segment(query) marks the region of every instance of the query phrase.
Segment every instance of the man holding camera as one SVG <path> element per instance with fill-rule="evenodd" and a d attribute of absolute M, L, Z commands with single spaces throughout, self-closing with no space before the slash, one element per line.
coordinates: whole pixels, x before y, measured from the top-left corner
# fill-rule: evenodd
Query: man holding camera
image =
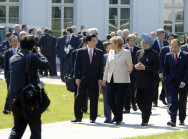
<path fill-rule="evenodd" d="M 10 84 L 9 88 L 12 105 L 12 109 L 14 118 L 14 127 L 13 127 L 9 139 L 21 138 L 27 126 L 27 124 L 29 124 L 31 132 L 31 139 L 41 139 L 41 114 L 32 117 L 28 119 L 22 111 L 22 105 L 24 105 L 22 101 L 21 101 L 24 96 L 23 93 L 23 88 L 29 84 L 32 84 L 33 86 L 37 86 L 40 82 L 37 70 L 40 69 L 45 69 L 49 68 L 49 64 L 47 59 L 36 49 L 33 48 L 35 44 L 35 40 L 33 36 L 28 36 L 26 35 L 20 40 L 21 50 L 15 55 L 10 59 Z M 27 66 L 26 59 L 27 55 L 30 55 L 30 65 L 28 69 L 27 71 L 26 69 L 26 64 Z"/>

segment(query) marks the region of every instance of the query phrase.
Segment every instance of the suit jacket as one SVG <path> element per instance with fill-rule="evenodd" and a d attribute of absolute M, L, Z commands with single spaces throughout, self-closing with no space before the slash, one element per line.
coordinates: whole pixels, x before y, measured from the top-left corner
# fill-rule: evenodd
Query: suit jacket
<path fill-rule="evenodd" d="M 51 50 L 52 54 L 53 59 L 56 59 L 56 55 L 57 47 L 56 48 L 57 39 L 56 38 L 53 34 L 52 39 L 52 44 L 51 48 L 52 52 Z"/>
<path fill-rule="evenodd" d="M 80 44 L 79 37 L 77 35 L 73 34 L 70 41 L 68 41 L 68 37 L 67 36 L 66 43 L 67 48 L 69 44 L 70 45 L 73 47 L 73 51 L 74 50 L 78 48 Z"/>
<path fill-rule="evenodd" d="M 57 40 L 57 57 L 64 60 L 65 59 L 67 55 L 64 49 L 65 48 L 67 36 L 63 36 L 65 37 L 59 37 Z"/>
<path fill-rule="evenodd" d="M 170 52 L 170 48 L 169 47 L 171 46 L 166 46 L 162 48 L 159 55 L 159 73 L 163 73 L 164 67 L 164 63 L 166 54 Z"/>
<path fill-rule="evenodd" d="M 109 84 L 110 82 L 113 74 L 114 83 L 130 83 L 130 73 L 128 71 L 128 67 L 131 63 L 132 65 L 132 60 L 130 51 L 123 48 L 122 48 L 118 54 L 118 55 L 115 59 L 115 52 L 114 50 L 110 50 L 104 73 L 103 80 L 107 81 Z"/>
<path fill-rule="evenodd" d="M 12 35 L 16 35 L 18 38 L 19 41 L 19 33 L 21 33 L 14 30 L 12 33 Z"/>
<path fill-rule="evenodd" d="M 38 46 L 39 39 L 38 35 L 36 38 L 35 36 L 35 45 Z M 41 38 L 41 37 L 40 36 L 40 38 Z"/>
<path fill-rule="evenodd" d="M 97 42 L 96 47 L 97 48 L 103 51 L 104 54 L 104 47 L 102 41 L 98 40 L 98 44 Z"/>
<path fill-rule="evenodd" d="M 53 39 L 50 35 L 46 34 L 42 35 L 42 36 L 40 40 L 39 39 L 38 46 L 40 47 L 41 51 L 42 54 L 46 57 L 51 57 L 52 55 L 52 50 L 53 52 L 52 47 L 53 43 Z"/>
<path fill-rule="evenodd" d="M 158 44 L 157 38 L 154 42 L 153 46 L 152 44 L 152 49 L 159 53 L 160 53 L 161 48 L 160 47 Z M 166 46 L 168 46 L 168 42 L 167 41 L 163 41 L 163 47 Z"/>
<path fill-rule="evenodd" d="M 5 65 L 4 66 L 4 77 L 7 83 L 9 83 L 10 79 L 10 75 L 9 62 L 10 59 L 13 55 L 13 51 L 11 47 L 10 49 L 6 50 L 8 51 L 5 51 L 4 57 L 5 55 L 4 62 Z M 19 52 L 19 49 L 18 50 Z"/>
<path fill-rule="evenodd" d="M 11 103 L 13 99 L 18 99 L 21 95 L 23 87 L 24 87 L 29 84 L 28 78 L 28 74 L 26 71 L 26 54 L 30 53 L 29 52 L 25 50 L 21 50 L 15 55 L 10 58 L 10 82 L 9 91 L 11 98 Z M 31 62 L 29 70 L 31 84 L 36 85 L 40 82 L 38 75 L 38 69 L 47 69 L 49 68 L 49 64 L 47 59 L 41 54 L 33 54 L 32 52 L 31 58 Z"/>
<path fill-rule="evenodd" d="M 173 52 L 167 54 L 165 60 L 164 72 L 165 82 L 168 84 L 177 85 L 179 88 L 180 83 L 182 82 L 187 83 L 188 79 L 188 53 L 183 51 L 181 51 L 176 64 L 175 63 L 174 57 L 174 53 L 171 53 Z"/>
<path fill-rule="evenodd" d="M 73 50 L 71 54 L 71 66 L 72 64 L 71 68 L 72 66 L 71 77 L 73 77 L 75 72 L 74 71 L 75 67 L 76 57 L 78 50 L 78 49 L 74 50 Z"/>
<path fill-rule="evenodd" d="M 89 56 L 87 47 L 86 47 L 78 50 L 76 59 L 75 68 L 75 79 L 81 79 L 81 85 L 85 84 L 89 84 L 89 83 L 93 86 L 98 86 L 98 80 L 102 80 L 103 74 L 103 53 L 100 49 L 94 48 L 93 53 L 92 63 L 90 64 Z"/>
<path fill-rule="evenodd" d="M 141 62 L 145 67 L 145 70 L 136 70 L 135 68 L 136 80 L 136 87 L 139 88 L 153 88 L 154 86 L 154 77 L 155 79 L 154 73 L 158 71 L 159 63 L 159 57 L 157 52 L 151 48 L 151 49 L 146 50 L 142 49 L 138 51 L 137 51 L 135 59 L 135 63 Z"/>
<path fill-rule="evenodd" d="M 188 52 L 188 43 L 187 43 L 181 47 L 181 50 Z"/>
<path fill-rule="evenodd" d="M 11 48 L 11 46 L 8 40 L 4 40 L 6 41 L 3 41 L 2 48 L 4 49 L 5 45 L 7 48 L 6 50 L 9 50 L 7 49 Z"/>

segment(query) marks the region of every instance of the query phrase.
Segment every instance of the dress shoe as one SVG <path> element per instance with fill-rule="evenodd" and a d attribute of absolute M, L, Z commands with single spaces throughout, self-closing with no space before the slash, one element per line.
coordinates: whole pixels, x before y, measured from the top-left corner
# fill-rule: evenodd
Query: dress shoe
<path fill-rule="evenodd" d="M 153 107 L 158 107 L 157 102 L 153 102 Z"/>
<path fill-rule="evenodd" d="M 138 106 L 134 105 L 132 107 L 134 111 L 137 111 L 137 107 Z"/>
<path fill-rule="evenodd" d="M 116 120 L 114 117 L 111 122 L 112 123 L 114 123 Z"/>
<path fill-rule="evenodd" d="M 176 127 L 176 123 L 172 121 L 168 121 L 170 122 L 167 122 L 167 126 L 168 125 L 172 127 Z"/>
<path fill-rule="evenodd" d="M 122 112 L 124 113 L 130 113 L 130 110 L 126 110 L 124 111 Z"/>
<path fill-rule="evenodd" d="M 111 123 L 111 121 L 110 121 L 106 119 L 105 119 L 104 123 Z"/>
<path fill-rule="evenodd" d="M 148 123 L 147 122 L 143 122 L 142 121 L 141 126 L 148 126 Z"/>
<path fill-rule="evenodd" d="M 161 100 L 164 105 L 167 105 L 167 103 L 165 99 Z"/>
<path fill-rule="evenodd" d="M 116 125 L 120 125 L 122 123 L 120 121 L 116 121 Z"/>
<path fill-rule="evenodd" d="M 92 120 L 91 118 L 90 123 L 95 123 L 95 120 Z"/>
<path fill-rule="evenodd" d="M 82 122 L 82 119 L 79 119 L 75 118 L 75 119 L 70 122 Z"/>
<path fill-rule="evenodd" d="M 3 113 L 6 114 L 11 114 L 11 111 L 7 110 L 3 110 Z"/>
<path fill-rule="evenodd" d="M 180 121 L 179 125 L 185 125 L 184 121 Z"/>

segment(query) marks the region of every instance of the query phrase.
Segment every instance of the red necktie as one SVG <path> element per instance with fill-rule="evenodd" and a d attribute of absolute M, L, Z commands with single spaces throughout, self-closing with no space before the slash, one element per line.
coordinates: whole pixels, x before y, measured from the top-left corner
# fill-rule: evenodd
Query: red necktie
<path fill-rule="evenodd" d="M 90 65 L 92 62 L 92 49 L 90 49 L 89 57 L 90 59 Z"/>
<path fill-rule="evenodd" d="M 177 53 L 175 59 L 175 65 L 177 62 Z"/>

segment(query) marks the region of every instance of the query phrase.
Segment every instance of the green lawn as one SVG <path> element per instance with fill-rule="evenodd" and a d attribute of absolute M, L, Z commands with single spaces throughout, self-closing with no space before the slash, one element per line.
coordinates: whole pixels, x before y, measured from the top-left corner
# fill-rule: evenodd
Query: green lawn
<path fill-rule="evenodd" d="M 143 136 L 132 138 L 125 138 L 128 139 L 187 139 L 188 137 L 188 130 L 184 130 L 186 131 L 174 132 L 168 133 L 155 135 L 149 136 Z"/>
<path fill-rule="evenodd" d="M 65 86 L 61 85 L 51 85 L 47 84 L 45 87 L 46 90 L 51 101 L 51 103 L 48 109 L 43 113 L 42 118 L 42 123 L 50 123 L 62 121 L 68 121 L 72 119 L 74 119 L 74 112 L 73 108 L 74 104 L 74 94 L 70 92 L 67 91 Z M 6 84 L 4 81 L 0 81 L 0 129 L 13 127 L 13 118 L 12 114 L 10 115 L 4 115 L 2 112 L 4 108 L 5 100 L 7 92 L 6 89 Z M 98 106 L 99 106 L 98 111 L 98 116 L 100 116 L 104 115 L 103 108 L 103 102 L 102 95 L 100 95 Z M 85 113 L 83 118 L 87 118 L 89 117 L 89 113 Z M 88 107 L 89 109 L 89 104 Z"/>

